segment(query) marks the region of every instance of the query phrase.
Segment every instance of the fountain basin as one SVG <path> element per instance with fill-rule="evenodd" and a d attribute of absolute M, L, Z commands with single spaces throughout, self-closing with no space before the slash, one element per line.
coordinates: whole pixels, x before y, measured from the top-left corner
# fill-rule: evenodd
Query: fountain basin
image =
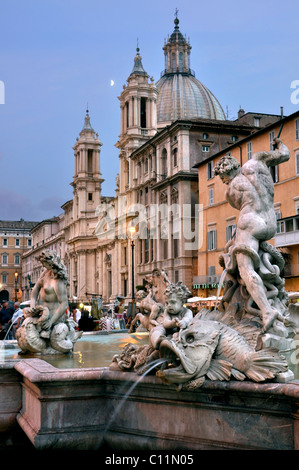
<path fill-rule="evenodd" d="M 16 363 L 15 368 L 22 378 L 23 399 L 22 406 L 17 415 L 18 423 L 37 449 L 61 448 L 84 449 L 93 449 L 106 448 L 120 450 L 133 450 L 232 449 L 275 449 L 284 450 L 299 449 L 299 382 L 284 384 L 273 383 L 259 384 L 248 382 L 215 382 L 207 381 L 199 390 L 178 392 L 174 387 L 163 383 L 160 379 L 154 376 L 143 377 L 119 409 L 111 422 L 111 417 L 129 388 L 140 379 L 137 374 L 111 371 L 107 368 L 71 369 L 59 369 L 39 359 L 28 359 Z"/>
<path fill-rule="evenodd" d="M 271 382 L 259 384 L 247 381 L 214 382 L 207 380 L 201 388 L 193 391 L 177 391 L 174 386 L 163 383 L 161 379 L 152 375 L 141 378 L 134 373 L 112 371 L 107 367 L 83 367 L 58 368 L 40 358 L 19 358 L 5 360 L 0 367 L 1 417 L 1 432 L 10 429 L 20 429 L 36 449 L 84 449 L 149 450 L 242 449 L 269 449 L 284 450 L 299 449 L 299 379 L 285 384 Z M 113 334 L 107 336 L 120 343 L 121 349 L 127 335 Z M 130 393 L 123 403 L 124 398 L 130 388 Z"/>

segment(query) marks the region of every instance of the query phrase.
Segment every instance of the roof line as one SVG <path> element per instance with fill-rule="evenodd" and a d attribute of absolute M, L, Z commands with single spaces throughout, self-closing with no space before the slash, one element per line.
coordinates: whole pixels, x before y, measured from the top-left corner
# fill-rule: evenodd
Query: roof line
<path fill-rule="evenodd" d="M 299 111 L 296 111 L 296 112 L 266 126 L 236 142 L 226 147 L 205 159 L 205 160 L 194 165 L 192 168 L 198 168 L 203 164 L 221 155 L 225 152 L 237 147 L 240 147 L 241 144 L 252 139 L 252 137 L 255 137 L 269 131 L 271 129 L 277 127 L 277 126 L 285 123 L 286 122 L 291 120 L 297 116 L 299 117 Z"/>

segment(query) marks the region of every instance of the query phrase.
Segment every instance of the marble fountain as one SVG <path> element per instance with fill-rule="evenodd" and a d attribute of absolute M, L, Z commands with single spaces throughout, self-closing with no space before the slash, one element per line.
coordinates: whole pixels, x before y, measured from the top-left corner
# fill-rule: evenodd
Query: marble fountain
<path fill-rule="evenodd" d="M 224 157 L 215 167 L 215 172 L 227 186 L 226 197 L 229 203 L 240 211 L 236 233 L 218 260 L 223 269 L 224 289 L 216 310 L 203 309 L 194 316 L 185 305 L 190 293 L 186 286 L 169 282 L 166 272 L 155 270 L 149 278 L 148 291 L 141 294 L 139 321 L 147 332 L 142 334 L 130 332 L 83 335 L 76 330 L 76 326 L 65 318 L 67 273 L 55 253 L 45 251 L 41 260 L 45 269 L 32 294 L 31 306 L 26 312 L 24 321 L 17 333 L 17 344 L 2 342 L 0 352 L 0 430 L 3 442 L 24 436 L 26 443 L 36 449 L 55 449 L 174 450 L 228 449 L 239 450 L 299 450 L 299 305 L 289 304 L 281 272 L 284 262 L 280 253 L 267 242 L 275 235 L 276 221 L 273 206 L 274 187 L 268 166 L 280 164 L 289 159 L 289 151 L 280 140 L 275 139 L 276 150 L 255 154 L 241 169 L 234 157 Z"/>

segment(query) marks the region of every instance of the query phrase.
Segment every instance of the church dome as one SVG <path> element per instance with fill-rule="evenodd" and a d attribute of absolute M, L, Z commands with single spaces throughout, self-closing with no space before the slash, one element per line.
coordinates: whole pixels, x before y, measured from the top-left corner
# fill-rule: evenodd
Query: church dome
<path fill-rule="evenodd" d="M 179 21 L 176 17 L 174 31 L 164 46 L 165 62 L 165 68 L 160 79 L 156 84 L 159 92 L 157 99 L 157 123 L 159 128 L 162 125 L 167 125 L 176 120 L 181 119 L 206 118 L 211 119 L 222 120 L 226 119 L 225 114 L 219 102 L 210 90 L 198 80 L 195 78 L 195 74 L 190 68 L 190 56 L 191 46 L 183 36 L 179 29 Z"/>

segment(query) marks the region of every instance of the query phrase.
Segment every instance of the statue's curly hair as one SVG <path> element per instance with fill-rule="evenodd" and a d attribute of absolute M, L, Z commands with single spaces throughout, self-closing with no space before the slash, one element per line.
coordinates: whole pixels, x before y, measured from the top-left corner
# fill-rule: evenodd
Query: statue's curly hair
<path fill-rule="evenodd" d="M 236 158 L 232 156 L 227 155 L 223 157 L 222 157 L 216 165 L 215 164 L 214 171 L 214 175 L 221 175 L 225 173 L 229 173 L 231 171 L 240 167 L 240 163 L 239 162 Z"/>
<path fill-rule="evenodd" d="M 179 281 L 179 282 L 175 284 L 173 283 L 169 284 L 165 291 L 165 296 L 168 297 L 173 294 L 177 294 L 178 298 L 182 300 L 182 302 L 186 302 L 188 298 L 192 295 L 189 289 Z"/>
<path fill-rule="evenodd" d="M 62 262 L 60 257 L 52 250 L 48 249 L 42 251 L 38 258 L 41 262 L 45 261 L 50 264 L 51 268 L 51 272 L 52 271 L 55 278 L 64 280 L 68 285 L 68 275 L 66 267 Z"/>

